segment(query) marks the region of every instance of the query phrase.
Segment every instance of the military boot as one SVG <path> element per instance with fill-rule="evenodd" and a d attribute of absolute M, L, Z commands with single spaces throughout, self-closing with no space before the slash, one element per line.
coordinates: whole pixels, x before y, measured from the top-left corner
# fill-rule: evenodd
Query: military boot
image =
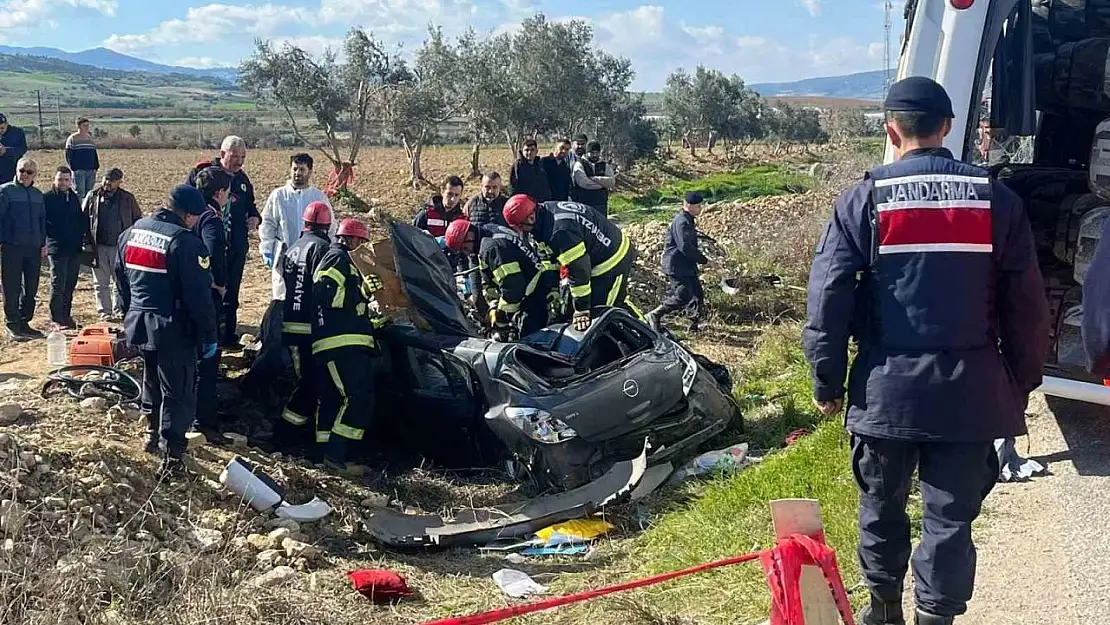
<path fill-rule="evenodd" d="M 900 598 L 896 600 L 885 600 L 872 593 L 870 603 L 861 610 L 855 619 L 859 625 L 906 625 Z"/>
<path fill-rule="evenodd" d="M 919 609 L 915 613 L 915 625 L 954 625 L 954 617 L 944 617 L 930 614 Z"/>

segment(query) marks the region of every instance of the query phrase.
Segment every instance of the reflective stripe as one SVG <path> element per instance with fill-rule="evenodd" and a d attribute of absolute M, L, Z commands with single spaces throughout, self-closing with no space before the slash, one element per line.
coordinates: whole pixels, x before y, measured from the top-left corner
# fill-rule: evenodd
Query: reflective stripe
<path fill-rule="evenodd" d="M 358 334 L 344 334 L 315 341 L 312 346 L 312 353 L 315 354 L 325 351 L 345 347 L 366 347 L 371 348 L 375 347 L 375 341 L 373 336 Z"/>
<path fill-rule="evenodd" d="M 634 314 L 636 318 L 642 322 L 646 322 L 647 320 L 639 307 L 635 305 L 633 301 L 626 296 L 624 303 Z"/>
<path fill-rule="evenodd" d="M 330 432 L 348 439 L 355 440 L 361 440 L 364 434 L 364 430 L 353 428 L 342 423 L 342 418 L 345 414 L 349 405 L 349 399 L 334 361 L 327 364 L 330 376 L 332 380 L 343 399 L 342 404 Z"/>
<path fill-rule="evenodd" d="M 589 298 L 592 294 L 592 287 L 590 283 L 584 285 L 574 286 L 571 287 L 571 295 L 576 299 Z"/>
<path fill-rule="evenodd" d="M 620 291 L 621 285 L 622 287 L 624 276 L 620 274 L 616 279 L 606 298 L 606 305 L 611 307 L 615 304 Z"/>
<path fill-rule="evenodd" d="M 519 263 L 514 261 L 500 266 L 493 270 L 493 276 L 499 283 L 509 276 L 522 272 Z"/>
<path fill-rule="evenodd" d="M 446 226 L 447 222 L 442 219 L 427 219 L 425 223 L 429 226 Z"/>
<path fill-rule="evenodd" d="M 298 414 L 287 408 L 282 412 L 282 419 L 296 426 L 302 426 L 306 424 L 309 418 Z"/>
<path fill-rule="evenodd" d="M 552 261 L 543 261 L 543 269 L 546 271 L 558 271 L 560 267 L 558 262 Z"/>
<path fill-rule="evenodd" d="M 604 262 L 592 268 L 591 272 L 591 276 L 596 277 L 605 274 L 617 266 L 625 257 L 629 250 L 630 244 L 628 236 L 622 236 L 622 241 L 616 253 Z"/>
<path fill-rule="evenodd" d="M 379 329 L 388 325 L 388 319 L 383 316 L 377 316 L 371 318 L 371 324 L 375 329 Z"/>
<path fill-rule="evenodd" d="M 334 267 L 319 270 L 314 277 L 314 282 L 319 282 L 324 278 L 329 278 L 336 283 L 337 289 L 332 302 L 332 308 L 342 308 L 345 297 L 345 287 L 346 277 L 339 270 Z"/>
<path fill-rule="evenodd" d="M 329 441 L 331 433 L 330 431 L 316 431 L 316 443 L 325 443 Z"/>
<path fill-rule="evenodd" d="M 510 303 L 504 300 L 501 300 L 498 306 L 498 309 L 505 313 L 512 314 L 517 313 L 520 309 L 520 303 Z"/>
<path fill-rule="evenodd" d="M 306 335 L 311 335 L 311 323 L 291 322 L 282 322 L 282 331 L 289 334 Z"/>
<path fill-rule="evenodd" d="M 575 261 L 582 257 L 586 254 L 585 242 L 580 242 L 569 250 L 563 253 L 558 256 L 558 262 L 564 266 L 568 266 Z"/>

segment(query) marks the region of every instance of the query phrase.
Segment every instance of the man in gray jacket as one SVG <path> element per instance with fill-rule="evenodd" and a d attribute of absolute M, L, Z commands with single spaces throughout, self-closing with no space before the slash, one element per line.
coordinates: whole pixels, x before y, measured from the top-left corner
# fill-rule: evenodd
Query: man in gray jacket
<path fill-rule="evenodd" d="M 102 321 L 122 320 L 122 309 L 119 298 L 119 285 L 117 281 L 113 290 L 113 280 L 117 280 L 115 269 L 118 262 L 118 240 L 121 233 L 128 229 L 143 216 L 135 195 L 121 188 L 124 173 L 116 167 L 108 171 L 100 185 L 89 192 L 84 200 L 83 209 L 88 225 L 86 236 L 87 245 L 94 251 L 93 262 L 93 281 L 97 299 L 98 312 Z"/>
<path fill-rule="evenodd" d="M 38 165 L 33 159 L 23 158 L 17 162 L 16 180 L 0 185 L 0 283 L 3 293 L 7 335 L 11 340 L 24 341 L 43 337 L 42 333 L 31 328 L 29 324 L 34 314 L 43 258 L 45 254 L 46 232 L 46 214 L 43 194 L 34 186 Z"/>

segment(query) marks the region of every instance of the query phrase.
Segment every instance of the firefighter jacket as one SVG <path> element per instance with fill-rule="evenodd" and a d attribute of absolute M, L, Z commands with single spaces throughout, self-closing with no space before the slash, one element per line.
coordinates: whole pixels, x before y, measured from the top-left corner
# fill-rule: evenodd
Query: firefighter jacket
<path fill-rule="evenodd" d="M 286 250 L 280 262 L 281 271 L 286 294 L 283 304 L 282 338 L 285 345 L 306 345 L 312 343 L 312 323 L 317 317 L 314 277 L 323 257 L 329 251 L 330 241 L 327 229 L 304 231 L 297 241 Z"/>
<path fill-rule="evenodd" d="M 901 161 L 872 170 L 865 180 L 840 197 L 818 245 L 810 277 L 803 345 L 812 366 L 815 398 L 826 402 L 844 395 L 847 378 L 847 428 L 855 434 L 897 440 L 974 442 L 1025 434 L 1024 410 L 1028 394 L 1041 383 L 1043 361 L 1048 345 L 1048 311 L 1030 225 L 1018 197 L 979 168 L 956 161 L 946 149 L 910 151 Z M 858 342 L 858 353 L 848 372 L 848 344 L 850 335 Z"/>
<path fill-rule="evenodd" d="M 369 305 L 373 291 L 381 287 L 375 277 L 367 281 L 351 261 L 349 252 L 340 242 L 331 244 L 321 260 L 314 276 L 313 295 L 317 312 L 317 318 L 312 330 L 312 351 L 315 356 L 331 350 L 347 347 L 375 349 L 376 343 L 373 334 L 381 319 L 372 319 L 372 312 Z"/>
<path fill-rule="evenodd" d="M 216 342 L 217 326 L 216 310 L 210 292 L 212 281 L 209 271 L 210 259 L 204 244 L 174 212 L 161 208 L 154 215 L 142 219 L 121 235 L 118 242 L 119 260 L 116 271 L 122 304 L 125 311 L 124 329 L 128 344 L 145 351 L 169 348 L 199 347 Z"/>
<path fill-rule="evenodd" d="M 450 208 L 444 207 L 441 194 L 432 197 L 414 217 L 413 226 L 425 231 L 434 237 L 445 236 L 448 224 L 452 221 L 463 216 L 461 206 Z"/>
<path fill-rule="evenodd" d="M 621 230 L 592 207 L 574 202 L 558 202 L 553 201 L 543 203 L 536 213 L 537 223 L 533 233 L 537 241 L 547 244 L 555 254 L 559 264 L 566 267 L 575 311 L 590 311 L 592 293 L 591 280 L 607 275 L 614 271 L 629 272 L 637 253 Z"/>
<path fill-rule="evenodd" d="M 498 291 L 498 309 L 510 316 L 518 313 L 525 298 L 536 296 L 546 298 L 548 292 L 554 285 L 544 277 L 549 277 L 545 262 L 538 251 L 527 239 L 510 229 L 495 225 L 487 225 L 480 228 L 481 235 L 479 263 L 483 283 L 495 285 Z M 487 302 L 492 299 L 487 294 Z"/>

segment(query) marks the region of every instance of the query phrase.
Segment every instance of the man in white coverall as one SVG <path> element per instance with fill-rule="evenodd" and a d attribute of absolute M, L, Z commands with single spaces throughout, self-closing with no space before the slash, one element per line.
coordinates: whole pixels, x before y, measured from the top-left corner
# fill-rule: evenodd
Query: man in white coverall
<path fill-rule="evenodd" d="M 290 158 L 290 179 L 282 186 L 271 192 L 262 211 L 262 219 L 259 231 L 260 239 L 260 250 L 267 267 L 273 268 L 275 258 L 280 258 L 282 252 L 298 240 L 302 227 L 302 217 L 307 206 L 316 201 L 324 202 L 330 209 L 331 205 L 325 193 L 311 183 L 314 162 L 312 157 L 305 153 L 297 153 Z M 335 237 L 338 220 L 333 212 L 331 222 L 330 236 Z"/>

